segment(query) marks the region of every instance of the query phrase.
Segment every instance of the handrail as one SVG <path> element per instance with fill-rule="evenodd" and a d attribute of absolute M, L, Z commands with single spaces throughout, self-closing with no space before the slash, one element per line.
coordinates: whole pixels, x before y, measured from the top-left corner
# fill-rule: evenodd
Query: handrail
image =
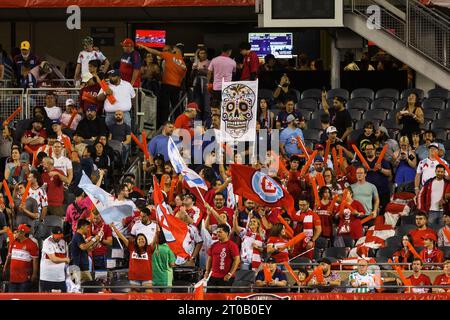
<path fill-rule="evenodd" d="M 174 108 L 172 110 L 168 117 L 170 119 L 175 112 L 176 111 L 177 111 L 185 100 L 187 96 L 187 91 L 183 96 L 178 102 Z M 162 131 L 162 126 L 156 130 L 153 136 L 153 137 L 159 135 Z"/>

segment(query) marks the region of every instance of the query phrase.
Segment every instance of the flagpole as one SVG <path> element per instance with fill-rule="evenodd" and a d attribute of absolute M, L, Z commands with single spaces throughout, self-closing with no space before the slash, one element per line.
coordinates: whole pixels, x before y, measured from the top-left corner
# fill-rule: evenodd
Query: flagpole
<path fill-rule="evenodd" d="M 195 187 L 199 194 L 204 204 L 206 204 L 206 202 L 202 194 L 197 186 L 195 186 Z"/>

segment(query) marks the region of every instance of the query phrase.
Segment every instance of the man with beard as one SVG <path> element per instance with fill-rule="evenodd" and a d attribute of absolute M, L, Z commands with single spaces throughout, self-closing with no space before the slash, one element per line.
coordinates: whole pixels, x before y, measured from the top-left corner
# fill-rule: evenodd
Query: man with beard
<path fill-rule="evenodd" d="M 302 130 L 298 128 L 298 119 L 294 115 L 290 114 L 286 119 L 288 126 L 281 132 L 280 137 L 280 149 L 281 153 L 284 157 L 289 158 L 293 155 L 301 154 L 302 152 L 301 148 L 298 147 L 298 143 L 297 138 L 299 138 L 304 141 L 304 138 Z"/>
<path fill-rule="evenodd" d="M 119 110 L 115 112 L 115 122 L 107 127 L 110 133 L 109 140 L 115 142 L 117 146 L 116 150 L 120 151 L 122 158 L 122 163 L 125 165 L 127 162 L 130 150 L 131 136 L 131 127 L 124 122 L 124 115 L 123 111 Z"/>
<path fill-rule="evenodd" d="M 412 265 L 413 274 L 411 275 L 407 278 L 411 281 L 411 285 L 415 287 L 413 288 L 412 289 L 412 293 L 428 293 L 430 290 L 430 288 L 419 288 L 417 287 L 421 285 L 426 286 L 431 286 L 431 282 L 430 278 L 426 275 L 422 274 L 423 263 L 421 259 L 419 258 L 414 258 Z M 404 285 L 399 278 L 396 282 L 400 285 Z"/>
<path fill-rule="evenodd" d="M 78 143 L 76 144 L 81 143 L 85 140 L 89 140 L 93 141 L 97 139 L 98 136 L 105 135 L 107 130 L 104 120 L 101 118 L 97 117 L 97 106 L 93 104 L 87 105 L 86 117 L 80 121 L 74 136 L 74 140 Z"/>
<path fill-rule="evenodd" d="M 284 104 L 285 108 L 286 109 L 279 112 L 276 117 L 276 121 L 280 122 L 282 128 L 286 128 L 288 125 L 287 118 L 289 115 L 293 115 L 294 117 L 298 119 L 302 118 L 302 115 L 294 110 L 295 106 L 295 102 L 293 98 L 289 97 L 285 100 Z"/>
<path fill-rule="evenodd" d="M 371 169 L 367 172 L 367 176 L 366 180 L 376 186 L 379 195 L 380 201 L 380 213 L 384 212 L 384 208 L 390 200 L 389 180 L 392 176 L 392 172 L 389 163 L 383 159 L 381 164 L 376 164 L 377 160 L 375 153 L 375 147 L 373 143 L 366 144 L 365 152 L 367 161 Z"/>
<path fill-rule="evenodd" d="M 26 62 L 29 66 L 30 70 L 34 68 L 36 66 L 40 64 L 40 61 L 37 56 L 32 53 L 31 54 L 30 47 L 31 47 L 29 41 L 22 41 L 20 47 L 20 49 L 21 53 L 17 55 L 13 58 L 14 62 L 13 63 L 13 67 L 15 72 L 16 80 L 20 79 L 21 69 L 21 68 Z"/>
<path fill-rule="evenodd" d="M 43 122 L 42 118 L 36 117 L 37 118 L 33 119 L 32 126 L 30 130 L 25 131 L 25 132 L 21 139 L 21 143 L 24 145 L 27 145 L 34 151 L 38 150 L 40 147 L 44 145 L 47 138 L 47 133 L 45 129 L 43 127 Z"/>
<path fill-rule="evenodd" d="M 322 94 L 322 105 L 324 109 L 325 113 L 330 114 L 331 118 L 331 125 L 336 127 L 338 133 L 338 137 L 345 142 L 348 136 L 352 131 L 352 119 L 350 114 L 348 110 L 346 110 L 345 105 L 346 100 L 344 98 L 336 96 L 333 99 L 333 104 L 334 112 L 330 112 L 328 103 L 326 98 L 327 94 L 325 90 Z"/>
<path fill-rule="evenodd" d="M 247 226 L 248 218 L 249 214 L 254 211 L 255 205 L 255 203 L 251 200 L 245 200 L 244 205 L 245 206 L 243 211 L 239 212 L 238 218 L 239 226 L 241 227 L 245 227 Z"/>
<path fill-rule="evenodd" d="M 131 127 L 131 116 L 130 111 L 132 107 L 132 99 L 135 98 L 135 91 L 131 84 L 121 78 L 119 70 L 112 70 L 107 73 L 109 80 L 109 89 L 105 92 L 101 89 L 97 97 L 97 101 L 104 101 L 104 108 L 106 115 L 106 119 L 105 121 L 107 126 L 114 124 L 115 111 L 121 110 L 124 114 L 124 122 Z M 105 97 L 113 95 L 117 101 L 113 104 Z"/>
<path fill-rule="evenodd" d="M 428 158 L 429 152 L 428 148 L 430 144 L 434 142 L 436 137 L 436 133 L 432 130 L 428 130 L 423 133 L 423 139 L 426 143 L 422 144 L 417 148 L 416 153 L 420 161 L 424 160 L 424 159 Z M 443 144 L 442 143 L 438 143 L 439 151 L 439 157 L 443 157 L 445 153 L 445 149 Z"/>
<path fill-rule="evenodd" d="M 228 224 L 232 225 L 233 214 L 234 214 L 232 209 L 225 206 L 225 198 L 223 194 L 221 193 L 216 193 L 214 196 L 214 205 L 213 209 L 220 215 L 220 214 L 225 213 L 227 216 L 227 220 Z M 218 222 L 214 216 L 213 214 L 211 217 L 210 224 L 212 225 L 216 225 L 219 223 Z"/>

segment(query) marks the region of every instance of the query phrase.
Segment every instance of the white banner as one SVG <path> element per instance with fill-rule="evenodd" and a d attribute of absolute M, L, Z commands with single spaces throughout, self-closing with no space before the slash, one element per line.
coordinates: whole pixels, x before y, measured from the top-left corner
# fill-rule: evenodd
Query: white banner
<path fill-rule="evenodd" d="M 256 125 L 258 97 L 258 80 L 254 81 L 222 82 L 221 126 L 221 136 L 222 142 L 237 141 L 255 141 L 256 133 Z"/>

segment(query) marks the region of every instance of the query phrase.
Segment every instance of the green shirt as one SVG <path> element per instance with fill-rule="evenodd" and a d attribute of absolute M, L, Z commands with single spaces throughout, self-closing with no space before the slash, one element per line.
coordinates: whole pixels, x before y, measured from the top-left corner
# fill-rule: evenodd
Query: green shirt
<path fill-rule="evenodd" d="M 378 192 L 376 188 L 372 183 L 366 182 L 363 184 L 356 183 L 351 185 L 351 186 L 353 193 L 353 199 L 359 201 L 364 207 L 366 211 L 366 215 L 370 214 L 373 210 L 373 199 L 378 196 Z"/>
<path fill-rule="evenodd" d="M 172 286 L 173 276 L 173 270 L 171 264 L 175 263 L 176 257 L 167 244 L 157 246 L 153 253 L 152 260 L 152 280 L 154 286 Z"/>

